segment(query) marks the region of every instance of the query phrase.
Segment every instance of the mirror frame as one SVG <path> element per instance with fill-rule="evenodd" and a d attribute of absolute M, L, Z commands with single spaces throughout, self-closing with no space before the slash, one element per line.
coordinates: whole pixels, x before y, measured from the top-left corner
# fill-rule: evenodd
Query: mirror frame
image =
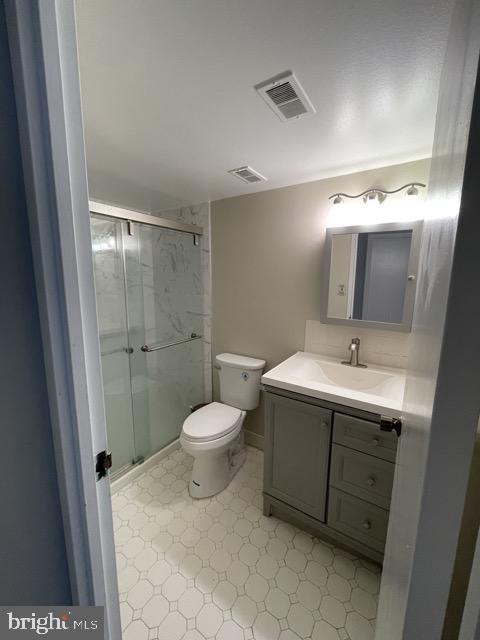
<path fill-rule="evenodd" d="M 330 227 L 326 229 L 324 269 L 323 270 L 321 300 L 321 322 L 327 324 L 333 324 L 354 327 L 406 332 L 411 331 L 416 288 L 419 255 L 420 249 L 422 220 L 404 222 L 384 223 L 372 225 L 364 225 L 341 227 Z M 401 323 L 391 323 L 372 321 L 328 317 L 328 298 L 333 235 L 396 231 L 408 231 L 412 230 L 412 239 L 408 267 L 409 278 L 406 284 L 403 312 Z"/>

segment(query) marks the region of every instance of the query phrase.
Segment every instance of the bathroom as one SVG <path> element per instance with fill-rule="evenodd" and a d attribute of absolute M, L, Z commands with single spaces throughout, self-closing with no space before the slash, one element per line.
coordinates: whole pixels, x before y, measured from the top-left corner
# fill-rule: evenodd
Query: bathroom
<path fill-rule="evenodd" d="M 420 571 L 410 544 L 420 530 L 420 487 L 428 473 L 428 442 L 410 429 L 423 380 L 414 377 L 416 359 L 426 347 L 418 331 L 428 299 L 441 294 L 443 283 L 433 293 L 425 282 L 426 238 L 440 172 L 436 158 L 443 66 L 455 2 L 351 3 L 264 0 L 244 3 L 229 2 L 76 0 L 76 27 L 89 197 L 90 229 L 101 374 L 107 445 L 96 457 L 96 481 L 111 497 L 118 596 L 123 640 L 371 640 L 398 636 L 410 615 L 402 585 L 408 571 Z M 445 610 L 444 640 L 457 637 L 470 574 L 452 550 L 451 570 L 458 578 Z M 469 493 L 457 513 L 458 531 L 470 505 Z"/>

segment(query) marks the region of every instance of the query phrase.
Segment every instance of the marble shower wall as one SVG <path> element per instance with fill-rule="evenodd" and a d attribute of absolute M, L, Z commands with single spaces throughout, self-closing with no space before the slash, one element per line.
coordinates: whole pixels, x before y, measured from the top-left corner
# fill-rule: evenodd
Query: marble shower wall
<path fill-rule="evenodd" d="M 201 327 L 204 374 L 205 402 L 210 402 L 212 398 L 212 360 L 211 339 L 212 325 L 211 302 L 211 249 L 210 202 L 159 212 L 157 216 L 202 227 L 203 235 L 200 240 L 201 256 L 200 260 L 202 296 Z"/>

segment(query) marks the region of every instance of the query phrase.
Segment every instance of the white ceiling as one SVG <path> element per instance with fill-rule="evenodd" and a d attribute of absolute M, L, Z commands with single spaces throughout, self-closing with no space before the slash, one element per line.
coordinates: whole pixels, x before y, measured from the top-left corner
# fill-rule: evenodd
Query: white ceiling
<path fill-rule="evenodd" d="M 78 31 L 88 167 L 91 196 L 109 202 L 153 211 L 293 184 L 429 156 L 431 152 L 439 79 L 453 1 L 440 0 L 77 0 Z M 254 90 L 253 85 L 288 69 L 293 69 L 316 108 L 316 115 L 282 124 Z M 230 169 L 248 164 L 270 179 L 265 184 L 248 186 L 226 172 Z"/>

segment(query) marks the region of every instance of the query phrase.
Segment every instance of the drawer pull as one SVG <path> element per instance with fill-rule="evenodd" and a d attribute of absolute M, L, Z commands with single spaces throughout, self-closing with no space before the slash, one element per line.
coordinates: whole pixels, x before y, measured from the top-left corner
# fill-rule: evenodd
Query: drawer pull
<path fill-rule="evenodd" d="M 376 478 L 374 476 L 370 476 L 367 480 L 367 482 L 368 486 L 373 487 L 376 485 Z"/>
<path fill-rule="evenodd" d="M 374 446 L 378 446 L 379 444 L 380 443 L 378 438 L 373 438 L 371 442 L 372 445 Z"/>
<path fill-rule="evenodd" d="M 369 530 L 372 528 L 372 524 L 370 520 L 369 521 L 368 519 L 364 521 L 363 525 L 362 525 L 364 529 Z"/>

